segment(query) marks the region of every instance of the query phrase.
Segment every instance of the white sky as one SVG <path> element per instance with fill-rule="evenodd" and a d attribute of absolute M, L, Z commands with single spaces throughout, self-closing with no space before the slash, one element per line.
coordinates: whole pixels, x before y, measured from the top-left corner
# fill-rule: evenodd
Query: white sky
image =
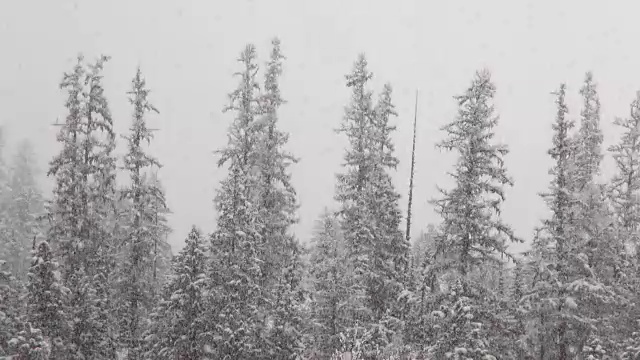
<path fill-rule="evenodd" d="M 113 56 L 105 70 L 105 86 L 119 134 L 129 127 L 131 109 L 125 97 L 138 63 L 152 90 L 151 99 L 162 113 L 149 119 L 150 126 L 161 128 L 151 149 L 165 166 L 160 173 L 173 212 L 171 244 L 178 250 L 192 223 L 208 232 L 214 228 L 215 216 L 212 199 L 224 171 L 216 169 L 213 151 L 226 143 L 226 132 L 233 115 L 220 113 L 237 81 L 230 76 L 238 69 L 235 60 L 248 41 L 257 44 L 261 63 L 267 59 L 271 37 L 279 36 L 287 58 L 281 91 L 288 102 L 280 114 L 282 128 L 291 133 L 289 149 L 302 160 L 293 170 L 294 182 L 299 193 L 301 223 L 295 229 L 301 241 L 308 241 L 315 220 L 326 205 L 332 206 L 335 180 L 346 140 L 332 131 L 339 126 L 349 95 L 344 80 L 359 52 L 366 52 L 377 92 L 387 80 L 394 86 L 394 100 L 400 115 L 395 139 L 401 164 L 395 179 L 405 210 L 411 145 L 414 91 L 420 89 L 413 233 L 438 220 L 427 201 L 436 195 L 436 184 L 446 185 L 453 158 L 440 153 L 433 145 L 444 136 L 438 129 L 453 118 L 457 106 L 451 97 L 466 90 L 475 70 L 485 66 L 492 70 L 497 87 L 497 109 L 502 119 L 497 133 L 512 149 L 506 163 L 517 184 L 509 192 L 503 215 L 519 235 L 528 239 L 546 209 L 536 193 L 546 189 L 551 162 L 546 152 L 550 144 L 554 108 L 552 92 L 562 80 L 568 82 L 570 111 L 575 118 L 579 113 L 579 89 L 585 71 L 592 70 L 599 85 L 606 147 L 616 141 L 616 131 L 610 124 L 616 116 L 626 116 L 636 90 L 640 88 L 638 5 L 632 1 L 523 0 L 451 1 L 282 0 L 126 1 L 9 0 L 0 2 L 0 124 L 6 127 L 10 144 L 27 136 L 35 143 L 43 172 L 57 147 L 55 140 L 57 129 L 51 125 L 57 117 L 64 119 L 64 94 L 57 88 L 63 72 L 71 69 L 79 51 L 91 60 L 101 53 Z M 119 154 L 124 150 L 124 142 L 119 140 Z"/>

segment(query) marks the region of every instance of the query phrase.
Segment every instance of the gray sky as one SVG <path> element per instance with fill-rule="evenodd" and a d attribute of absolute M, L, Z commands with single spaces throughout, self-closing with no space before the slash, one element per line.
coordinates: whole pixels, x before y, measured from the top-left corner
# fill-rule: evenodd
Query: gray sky
<path fill-rule="evenodd" d="M 344 80 L 359 52 L 366 52 L 377 92 L 386 81 L 394 86 L 394 99 L 399 115 L 395 137 L 400 164 L 395 179 L 406 210 L 414 91 L 420 89 L 417 155 L 413 224 L 415 232 L 438 220 L 427 201 L 436 195 L 436 184 L 446 185 L 453 158 L 433 148 L 444 134 L 438 129 L 452 119 L 457 107 L 451 96 L 464 92 L 477 68 L 491 68 L 497 87 L 496 105 L 501 118 L 498 134 L 512 149 L 506 163 L 517 184 L 509 192 L 503 215 L 521 237 L 530 238 L 533 228 L 547 212 L 537 193 L 546 189 L 551 162 L 546 152 L 550 144 L 554 108 L 552 92 L 562 80 L 568 83 L 571 116 L 579 116 L 579 89 L 585 71 L 592 69 L 600 90 L 606 147 L 616 141 L 617 132 L 610 124 L 616 116 L 626 116 L 636 90 L 640 88 L 640 53 L 636 49 L 640 31 L 633 1 L 553 1 L 549 0 L 429 1 L 420 0 L 372 1 L 335 0 L 203 1 L 115 1 L 18 0 L 0 2 L 0 123 L 7 128 L 10 144 L 28 136 L 36 145 L 43 171 L 57 148 L 53 121 L 64 118 L 64 94 L 57 88 L 63 72 L 71 69 L 79 51 L 91 60 L 101 53 L 113 56 L 105 70 L 105 86 L 119 134 L 129 127 L 131 110 L 125 97 L 137 65 L 141 66 L 152 92 L 151 99 L 162 113 L 149 119 L 151 126 L 160 128 L 151 150 L 165 166 L 160 172 L 173 214 L 170 221 L 175 231 L 170 241 L 177 251 L 192 223 L 209 232 L 215 227 L 212 196 L 225 171 L 216 169 L 213 151 L 226 143 L 226 132 L 233 115 L 220 113 L 237 81 L 230 76 L 238 69 L 235 59 L 248 41 L 256 44 L 262 63 L 268 58 L 270 37 L 279 36 L 287 59 L 282 84 L 283 95 L 289 102 L 280 113 L 281 127 L 291 133 L 289 149 L 302 159 L 293 169 L 294 183 L 299 194 L 301 220 L 296 230 L 301 241 L 308 241 L 313 224 L 325 205 L 331 206 L 336 173 L 342 160 L 345 139 L 332 131 L 339 126 L 349 93 Z M 122 154 L 124 142 L 120 139 L 118 152 Z"/>

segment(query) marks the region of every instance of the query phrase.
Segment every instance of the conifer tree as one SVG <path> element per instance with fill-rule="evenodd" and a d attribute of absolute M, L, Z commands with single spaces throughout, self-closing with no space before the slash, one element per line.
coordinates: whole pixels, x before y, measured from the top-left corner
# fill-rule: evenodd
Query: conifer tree
<path fill-rule="evenodd" d="M 131 185 L 122 192 L 122 196 L 131 201 L 131 212 L 128 218 L 129 226 L 124 243 L 125 259 L 122 269 L 124 276 L 121 284 L 126 303 L 123 316 L 124 322 L 122 335 L 128 349 L 128 359 L 139 359 L 140 343 L 145 315 L 152 305 L 154 258 L 154 244 L 156 240 L 152 237 L 156 214 L 152 211 L 151 204 L 164 206 L 164 198 L 158 189 L 146 180 L 145 170 L 153 166 L 160 166 L 159 162 L 145 152 L 143 147 L 144 143 L 149 144 L 153 137 L 151 131 L 147 126 L 145 115 L 149 112 L 159 112 L 148 100 L 149 91 L 139 67 L 132 82 L 129 101 L 134 106 L 133 119 L 129 135 L 124 137 L 128 143 L 128 151 L 124 159 L 125 168 L 128 172 L 131 180 Z"/>
<path fill-rule="evenodd" d="M 3 260 L 11 273 L 19 280 L 24 280 L 25 266 L 26 259 L 24 254 L 28 254 L 28 245 L 23 242 L 24 239 L 17 236 L 12 230 L 12 218 L 11 210 L 12 196 L 10 176 L 10 172 L 7 166 L 4 158 L 5 148 L 4 129 L 0 127 L 0 260 Z"/>
<path fill-rule="evenodd" d="M 15 275 L 21 279 L 25 279 L 29 262 L 28 250 L 30 247 L 30 240 L 41 232 L 41 225 L 38 220 L 44 210 L 44 201 L 42 195 L 35 178 L 36 172 L 34 155 L 32 145 L 28 140 L 24 140 L 19 145 L 12 164 L 12 169 L 10 177 L 10 192 L 8 208 L 9 215 L 8 230 L 8 234 L 12 238 L 19 242 L 20 247 L 19 254 L 16 254 L 14 260 L 19 261 L 19 266 Z"/>
<path fill-rule="evenodd" d="M 153 241 L 153 289 L 154 297 L 159 294 L 164 284 L 164 280 L 171 273 L 172 250 L 170 245 L 167 241 L 168 237 L 172 230 L 168 223 L 167 214 L 171 213 L 166 200 L 165 191 L 156 171 L 151 172 L 146 178 L 150 187 L 156 190 L 155 196 L 149 205 L 153 218 L 153 225 L 150 230 Z"/>
<path fill-rule="evenodd" d="M 16 358 L 20 360 L 38 360 L 63 359 L 60 357 L 50 356 L 51 350 L 44 338 L 41 330 L 33 327 L 29 322 L 23 324 L 23 329 L 18 334 L 13 344 L 15 350 Z"/>
<path fill-rule="evenodd" d="M 240 77 L 238 88 L 230 94 L 231 104 L 224 110 L 237 112 L 229 132 L 229 144 L 219 152 L 218 166 L 228 165 L 229 175 L 222 182 L 215 199 L 218 215 L 217 228 L 212 236 L 211 285 L 211 311 L 209 318 L 213 320 L 210 329 L 211 337 L 217 357 L 244 358 L 260 358 L 262 346 L 260 344 L 265 323 L 261 308 L 264 304 L 264 291 L 259 287 L 262 279 L 260 259 L 263 241 L 260 233 L 259 214 L 260 182 L 259 156 L 256 150 L 259 132 L 256 123 L 260 111 L 257 91 L 259 87 L 255 77 L 257 71 L 255 46 L 248 44 L 238 60 L 245 68 L 235 76 Z"/>
<path fill-rule="evenodd" d="M 553 145 L 548 153 L 556 161 L 550 173 L 553 177 L 548 193 L 541 194 L 547 203 L 552 213 L 552 217 L 544 222 L 544 226 L 534 239 L 533 248 L 534 257 L 530 265 L 534 271 L 532 292 L 526 296 L 524 300 L 533 307 L 526 315 L 536 322 L 537 337 L 528 340 L 537 359 L 546 359 L 562 356 L 566 359 L 566 346 L 565 342 L 566 323 L 559 322 L 556 303 L 565 301 L 560 293 L 562 286 L 558 282 L 566 283 L 568 279 L 568 256 L 572 242 L 571 238 L 573 226 L 571 211 L 574 204 L 573 191 L 575 178 L 572 169 L 573 152 L 575 148 L 572 142 L 570 131 L 575 124 L 567 118 L 568 108 L 565 102 L 566 88 L 565 84 L 561 84 L 559 90 L 555 93 L 557 109 L 556 120 L 552 127 L 554 131 Z M 559 328 L 557 341 L 553 337 L 556 332 L 554 325 L 556 321 Z"/>
<path fill-rule="evenodd" d="M 437 209 L 442 218 L 442 231 L 436 242 L 437 256 L 444 256 L 440 265 L 442 270 L 455 271 L 459 277 L 461 289 L 456 292 L 456 296 L 473 301 L 468 306 L 477 307 L 479 312 L 486 310 L 484 301 L 496 301 L 486 297 L 486 287 L 482 283 L 470 281 L 473 272 L 496 265 L 501 261 L 498 256 L 512 257 L 507 251 L 507 241 L 519 241 L 512 232 L 511 228 L 500 219 L 500 208 L 504 198 L 504 186 L 512 186 L 513 182 L 507 174 L 503 157 L 509 152 L 506 146 L 492 143 L 494 135 L 493 131 L 498 122 L 492 102 L 495 92 L 495 87 L 487 69 L 476 73 L 471 85 L 463 95 L 456 97 L 459 107 L 458 115 L 455 120 L 443 128 L 449 136 L 437 146 L 448 151 L 455 150 L 459 155 L 455 168 L 451 175 L 455 181 L 455 187 L 449 191 L 441 190 L 443 197 L 436 201 Z M 441 350 L 446 352 L 451 351 L 466 340 L 462 337 L 449 338 L 451 348 Z M 490 321 L 483 318 L 485 328 Z M 453 335 L 463 336 L 462 332 Z"/>
<path fill-rule="evenodd" d="M 298 241 L 290 233 L 290 229 L 297 221 L 296 213 L 297 207 L 296 193 L 291 183 L 290 165 L 297 163 L 297 159 L 282 148 L 288 143 L 288 134 L 280 131 L 277 124 L 279 107 L 285 103 L 280 93 L 279 80 L 282 73 L 282 62 L 285 58 L 281 51 L 280 42 L 277 38 L 272 41 L 272 49 L 270 59 L 266 65 L 264 91 L 259 98 L 261 119 L 258 131 L 259 142 L 257 147 L 261 184 L 259 210 L 261 228 L 260 232 L 264 249 L 261 270 L 262 277 L 261 286 L 268 292 L 267 296 L 272 304 L 268 321 L 273 321 L 273 327 L 267 334 L 267 343 L 273 344 L 273 350 L 265 354 L 273 357 L 288 358 L 301 352 L 301 317 L 299 306 L 300 261 L 299 256 L 300 251 Z"/>
<path fill-rule="evenodd" d="M 48 242 L 45 240 L 40 242 L 34 250 L 32 262 L 28 275 L 27 294 L 27 317 L 30 325 L 42 332 L 44 339 L 48 339 L 51 347 L 51 359 L 64 359 L 67 355 L 62 345 L 65 332 L 69 330 L 64 311 L 64 302 L 68 291 L 61 283 L 60 274 L 57 263 L 54 259 Z"/>
<path fill-rule="evenodd" d="M 314 337 L 314 349 L 327 356 L 340 349 L 340 341 L 339 336 L 344 330 L 345 320 L 342 308 L 347 296 L 345 286 L 345 274 L 346 266 L 344 248 L 341 237 L 338 221 L 332 213 L 326 209 L 318 221 L 317 219 L 312 244 L 310 263 L 310 273 L 312 284 L 313 302 L 311 307 Z"/>
<path fill-rule="evenodd" d="M 580 159 L 582 155 L 572 154 L 580 146 L 573 146 L 569 131 L 574 124 L 566 118 L 567 108 L 565 101 L 565 87 L 563 83 L 558 91 L 556 103 L 558 108 L 554 130 L 553 146 L 549 153 L 556 162 L 550 173 L 553 177 L 548 193 L 541 194 L 547 203 L 552 213 L 551 219 L 546 220 L 533 245 L 534 259 L 530 266 L 533 271 L 533 287 L 523 299 L 530 308 L 527 316 L 536 322 L 537 338 L 530 338 L 528 342 L 535 348 L 535 356 L 541 359 L 569 359 L 581 353 L 591 332 L 594 315 L 592 310 L 603 306 L 612 296 L 611 292 L 603 285 L 593 271 L 583 237 L 584 218 L 575 218 L 576 210 L 580 205 L 580 184 L 584 179 L 584 174 L 574 171 L 572 162 L 576 159 Z"/>
<path fill-rule="evenodd" d="M 20 296 L 22 290 L 20 284 L 13 274 L 9 271 L 9 267 L 5 260 L 0 259 L 0 355 L 9 355 L 11 350 L 11 346 L 10 342 L 18 332 L 21 325 L 21 309 Z"/>
<path fill-rule="evenodd" d="M 68 334 L 69 358 L 83 358 L 91 354 L 95 359 L 115 357 L 115 349 L 110 312 L 109 276 L 113 261 L 112 212 L 115 202 L 115 158 L 112 153 L 115 147 L 115 136 L 110 112 L 102 84 L 102 68 L 108 57 L 103 56 L 87 68 L 80 55 L 72 73 L 65 73 L 61 86 L 69 94 L 66 103 L 68 114 L 57 139 L 63 146 L 61 152 L 52 160 L 48 174 L 55 177 L 54 199 L 47 206 L 47 216 L 50 224 L 47 238 L 63 265 L 63 283 L 70 291 L 70 297 L 66 314 L 73 320 L 72 329 Z"/>
<path fill-rule="evenodd" d="M 622 235 L 638 249 L 638 240 L 637 228 L 640 221 L 640 127 L 640 90 L 631 104 L 629 117 L 625 119 L 617 118 L 613 123 L 622 128 L 624 132 L 618 144 L 609 147 L 616 165 L 617 172 L 611 181 L 611 186 L 613 205 L 619 226 L 623 231 Z"/>
<path fill-rule="evenodd" d="M 471 85 L 463 95 L 455 97 L 460 107 L 455 120 L 442 129 L 448 133 L 448 138 L 437 145 L 440 149 L 455 150 L 459 155 L 455 170 L 451 175 L 457 183 L 451 191 L 442 191 L 443 197 L 437 201 L 438 211 L 443 219 L 443 232 L 437 242 L 438 252 L 455 254 L 457 260 L 449 262 L 448 267 L 457 267 L 458 272 L 464 277 L 480 265 L 487 263 L 496 263 L 495 255 L 509 255 L 506 250 L 507 241 L 517 241 L 510 227 L 499 218 L 501 204 L 504 200 L 504 186 L 512 186 L 513 182 L 507 174 L 503 158 L 509 152 L 506 146 L 492 144 L 493 130 L 498 122 L 498 117 L 494 115 L 494 108 L 491 102 L 495 93 L 495 87 L 487 70 L 476 73 Z"/>
<path fill-rule="evenodd" d="M 396 115 L 391 99 L 391 87 L 387 85 L 380 96 L 378 104 L 374 107 L 372 101 L 372 93 L 367 87 L 372 75 L 368 70 L 365 55 L 360 55 L 354 66 L 352 73 L 346 76 L 348 86 L 352 92 L 351 103 L 346 107 L 343 122 L 338 131 L 345 134 L 350 142 L 344 158 L 344 173 L 337 175 L 336 198 L 340 203 L 341 228 L 344 234 L 346 254 L 349 263 L 348 276 L 349 283 L 346 307 L 348 323 L 345 329 L 345 337 L 363 344 L 365 352 L 376 346 L 387 346 L 381 342 L 389 333 L 397 315 L 394 308 L 396 298 L 404 285 L 403 271 L 407 270 L 409 246 L 399 228 L 400 216 L 397 202 L 399 197 L 391 182 L 388 170 L 394 169 L 398 161 L 393 155 L 393 147 L 389 136 L 393 129 L 389 122 L 390 117 Z M 346 351 L 351 346 L 347 344 Z"/>
<path fill-rule="evenodd" d="M 600 103 L 597 91 L 597 87 L 593 80 L 593 74 L 587 71 L 583 86 L 580 90 L 583 102 L 583 107 L 581 113 L 581 118 L 580 127 L 576 137 L 575 172 L 575 182 L 576 190 L 580 191 L 593 181 L 600 172 L 600 163 L 603 157 L 601 148 L 603 140 L 602 131 L 600 127 Z"/>
<path fill-rule="evenodd" d="M 169 281 L 165 287 L 165 297 L 156 309 L 151 317 L 155 320 L 155 324 L 148 333 L 152 336 L 150 345 L 151 351 L 144 358 L 155 359 L 203 359 L 205 347 L 207 345 L 205 336 L 206 322 L 205 314 L 206 300 L 206 291 L 207 257 L 205 243 L 200 231 L 194 226 L 190 232 L 185 242 L 185 246 L 173 260 L 172 271 Z"/>
<path fill-rule="evenodd" d="M 496 360 L 496 357 L 490 354 L 488 336 L 486 327 L 478 313 L 484 311 L 477 303 L 464 295 L 466 291 L 462 280 L 458 278 L 446 299 L 441 305 L 439 310 L 434 312 L 437 332 L 436 342 L 427 351 L 436 358 L 442 359 L 469 360 Z"/>

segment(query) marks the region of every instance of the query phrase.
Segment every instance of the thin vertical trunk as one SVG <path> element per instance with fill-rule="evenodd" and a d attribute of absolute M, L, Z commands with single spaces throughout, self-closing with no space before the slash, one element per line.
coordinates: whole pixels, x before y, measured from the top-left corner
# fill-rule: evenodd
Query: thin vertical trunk
<path fill-rule="evenodd" d="M 406 225 L 406 238 L 407 242 L 411 242 L 411 233 L 410 235 L 411 228 L 411 224 L 413 188 L 415 161 L 416 132 L 417 124 L 418 95 L 418 91 L 416 90 L 415 104 L 414 115 L 413 134 L 412 149 L 411 162 L 410 179 L 408 201 L 408 205 Z"/>

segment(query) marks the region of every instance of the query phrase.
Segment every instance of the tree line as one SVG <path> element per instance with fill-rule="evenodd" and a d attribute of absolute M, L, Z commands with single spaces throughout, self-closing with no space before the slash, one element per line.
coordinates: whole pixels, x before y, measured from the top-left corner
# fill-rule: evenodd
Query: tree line
<path fill-rule="evenodd" d="M 147 124 L 157 110 L 139 68 L 128 92 L 131 109 L 130 131 L 122 137 L 128 150 L 122 158 L 115 157 L 116 137 L 101 75 L 109 56 L 88 63 L 82 56 L 61 81 L 67 115 L 56 136 L 62 150 L 50 161 L 47 175 L 55 179 L 54 191 L 46 201 L 36 184 L 30 146 L 21 144 L 13 166 L 0 165 L 0 354 L 25 359 L 336 359 L 347 354 L 354 359 L 637 359 L 640 355 L 638 295 L 640 288 L 640 253 L 638 231 L 640 214 L 640 91 L 632 102 L 628 116 L 614 121 L 624 131 L 618 143 L 606 149 L 615 161 L 617 172 L 606 183 L 599 180 L 604 154 L 597 83 L 588 71 L 579 92 L 582 102 L 577 127 L 566 104 L 567 86 L 561 83 L 555 93 L 556 112 L 549 155 L 553 160 L 548 189 L 540 194 L 551 214 L 540 222 L 525 254 L 511 254 L 507 245 L 522 241 L 500 217 L 506 189 L 514 185 L 503 160 L 510 149 L 493 138 L 499 119 L 493 100 L 497 90 L 488 70 L 477 70 L 466 89 L 454 98 L 459 111 L 444 128 L 438 148 L 458 155 L 450 174 L 454 184 L 430 201 L 441 218 L 437 224 L 426 224 L 427 231 L 412 239 L 410 233 L 415 145 L 415 121 L 407 216 L 403 216 L 392 177 L 398 164 L 392 139 L 397 116 L 391 84 L 385 84 L 376 95 L 369 85 L 373 75 L 363 54 L 358 57 L 344 81 L 350 93 L 338 133 L 349 140 L 335 186 L 336 209 L 325 209 L 317 221 L 312 242 L 305 247 L 291 231 L 299 205 L 290 172 L 299 159 L 285 149 L 290 135 L 278 128 L 279 109 L 287 104 L 279 88 L 285 59 L 278 39 L 274 39 L 267 61 L 260 67 L 255 46 L 248 44 L 238 57 L 237 87 L 231 91 L 224 112 L 233 114 L 226 145 L 217 150 L 218 168 L 227 175 L 220 183 L 214 200 L 217 213 L 216 229 L 207 235 L 193 225 L 180 252 L 173 256 L 165 238 L 169 231 L 165 194 L 156 172 L 162 164 L 146 150 L 154 132 Z M 119 170 L 129 175 L 127 184 L 115 183 Z"/>

